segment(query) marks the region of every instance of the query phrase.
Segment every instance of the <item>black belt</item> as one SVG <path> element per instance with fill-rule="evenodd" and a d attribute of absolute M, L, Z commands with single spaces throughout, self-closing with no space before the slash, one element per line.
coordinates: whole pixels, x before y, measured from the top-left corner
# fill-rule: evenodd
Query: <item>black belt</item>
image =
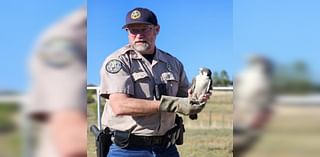
<path fill-rule="evenodd" d="M 113 135 L 114 139 L 113 137 L 113 143 L 114 143 L 119 146 L 119 147 L 124 148 L 128 146 L 135 147 L 148 147 L 158 145 L 164 146 L 168 146 L 168 144 L 170 141 L 167 135 L 161 136 L 139 136 L 132 134 L 128 133 L 130 132 L 117 131 L 113 131 L 112 137 Z"/>
<path fill-rule="evenodd" d="M 166 136 L 139 136 L 131 134 L 129 138 L 129 146 L 147 146 L 162 145 L 167 144 L 168 141 Z"/>
<path fill-rule="evenodd" d="M 181 145 L 183 142 L 183 137 L 179 135 L 181 134 L 182 135 L 184 131 L 184 128 L 182 123 L 182 120 L 179 116 L 178 121 L 180 118 L 181 122 L 180 122 L 173 128 L 166 132 L 166 134 L 162 136 L 140 136 L 132 134 L 131 135 L 129 131 L 120 131 L 116 130 L 112 131 L 113 141 L 116 145 L 122 148 L 124 148 L 128 146 L 139 147 L 146 147 L 155 146 L 155 145 L 167 147 L 167 148 L 173 144 L 176 144 Z"/>

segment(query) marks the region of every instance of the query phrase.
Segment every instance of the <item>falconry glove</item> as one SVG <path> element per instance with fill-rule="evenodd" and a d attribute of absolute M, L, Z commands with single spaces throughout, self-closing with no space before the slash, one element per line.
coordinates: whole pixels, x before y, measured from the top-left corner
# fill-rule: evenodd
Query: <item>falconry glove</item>
<path fill-rule="evenodd" d="M 159 110 L 165 112 L 174 112 L 179 113 L 185 115 L 192 115 L 201 112 L 205 105 L 205 103 L 201 103 L 193 101 L 192 101 L 188 98 L 182 98 L 170 96 L 162 96 L 160 100 L 160 106 Z"/>

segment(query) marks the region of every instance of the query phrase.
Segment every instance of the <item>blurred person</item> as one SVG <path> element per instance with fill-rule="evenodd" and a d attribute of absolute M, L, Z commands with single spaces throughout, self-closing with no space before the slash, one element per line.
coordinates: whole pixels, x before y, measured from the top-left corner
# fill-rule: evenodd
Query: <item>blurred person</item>
<path fill-rule="evenodd" d="M 42 35 L 36 45 L 30 61 L 31 89 L 29 95 L 29 101 L 26 107 L 27 116 L 31 118 L 32 122 L 38 124 L 31 127 L 31 134 L 38 136 L 34 152 L 31 153 L 31 156 L 42 157 L 85 157 L 86 155 L 86 64 L 86 26 L 87 16 L 86 7 L 82 7 L 49 28 Z"/>
<path fill-rule="evenodd" d="M 272 66 L 271 61 L 267 58 L 263 56 L 259 55 L 252 55 L 248 61 L 247 67 L 236 76 L 234 86 L 234 97 L 233 101 L 234 105 L 234 147 L 234 153 L 235 157 L 243 156 L 244 153 L 249 150 L 256 141 L 271 115 L 271 106 L 273 98 L 272 89 L 271 79 L 272 75 Z"/>
<path fill-rule="evenodd" d="M 110 101 L 105 106 L 102 118 L 103 125 L 111 130 L 113 143 L 110 148 L 108 157 L 142 157 L 156 156 L 179 157 L 176 144 L 182 144 L 182 136 L 184 129 L 178 119 L 177 113 L 187 115 L 199 113 L 204 107 L 206 102 L 212 93 L 204 93 L 202 102 L 190 102 L 188 97 L 193 92 L 189 89 L 189 83 L 182 64 L 179 60 L 168 53 L 156 47 L 156 38 L 161 29 L 156 16 L 151 10 L 144 8 L 135 8 L 127 13 L 126 19 L 126 23 L 123 27 L 128 33 L 128 37 L 129 43 L 116 51 L 106 58 L 100 71 L 101 80 L 100 89 L 101 95 Z"/>

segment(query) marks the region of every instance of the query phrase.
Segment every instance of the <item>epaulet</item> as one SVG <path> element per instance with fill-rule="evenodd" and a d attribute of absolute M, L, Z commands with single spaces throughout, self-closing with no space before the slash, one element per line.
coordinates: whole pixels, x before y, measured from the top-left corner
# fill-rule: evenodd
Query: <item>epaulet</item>
<path fill-rule="evenodd" d="M 123 55 L 124 54 L 132 50 L 134 50 L 128 45 L 126 45 L 116 51 L 117 52 Z"/>
<path fill-rule="evenodd" d="M 172 57 L 174 57 L 169 53 L 160 49 L 158 49 L 159 51 Z"/>
<path fill-rule="evenodd" d="M 117 58 L 120 56 L 124 55 L 131 50 L 133 49 L 128 45 L 126 45 L 122 47 L 113 52 L 109 57 L 112 58 L 116 57 Z"/>

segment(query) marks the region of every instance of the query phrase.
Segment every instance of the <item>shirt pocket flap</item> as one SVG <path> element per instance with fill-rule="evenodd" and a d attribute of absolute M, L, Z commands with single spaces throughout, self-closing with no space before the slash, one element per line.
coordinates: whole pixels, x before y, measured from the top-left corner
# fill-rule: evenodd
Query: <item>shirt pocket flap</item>
<path fill-rule="evenodd" d="M 168 72 L 163 73 L 161 75 L 161 79 L 163 82 L 172 81 L 179 81 L 175 79 L 177 78 L 172 74 L 174 73 Z"/>

